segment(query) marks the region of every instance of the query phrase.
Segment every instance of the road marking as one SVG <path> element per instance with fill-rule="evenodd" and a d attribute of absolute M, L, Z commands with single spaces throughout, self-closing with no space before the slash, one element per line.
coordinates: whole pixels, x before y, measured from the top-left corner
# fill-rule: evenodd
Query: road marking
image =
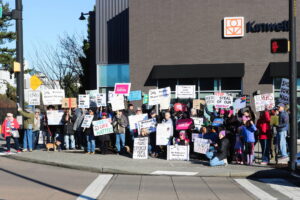
<path fill-rule="evenodd" d="M 300 188 L 297 186 L 283 179 L 258 179 L 261 181 L 268 184 L 270 187 L 278 191 L 282 194 L 292 199 L 300 199 Z"/>
<path fill-rule="evenodd" d="M 276 200 L 278 199 L 274 197 L 269 194 L 256 186 L 252 184 L 249 180 L 245 179 L 233 179 L 244 188 L 255 196 L 259 199 L 264 200 Z"/>
<path fill-rule="evenodd" d="M 106 185 L 110 180 L 113 176 L 113 175 L 108 174 L 110 175 L 99 175 L 85 190 L 77 199 L 78 200 L 96 200 L 97 198 L 100 194 Z"/>
<path fill-rule="evenodd" d="M 178 175 L 189 176 L 193 176 L 199 173 L 197 172 L 187 172 L 171 171 L 155 171 L 150 174 L 157 175 Z"/>
<path fill-rule="evenodd" d="M 1 156 L 13 155 L 17 153 L 12 152 L 8 153 L 4 152 L 1 152 L 0 155 Z"/>

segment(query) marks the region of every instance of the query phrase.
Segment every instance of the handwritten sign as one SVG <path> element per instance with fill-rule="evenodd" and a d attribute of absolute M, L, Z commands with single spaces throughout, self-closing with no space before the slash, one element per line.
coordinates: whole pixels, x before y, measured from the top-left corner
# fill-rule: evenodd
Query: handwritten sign
<path fill-rule="evenodd" d="M 94 135 L 97 136 L 113 133 L 114 132 L 113 129 L 111 122 L 111 119 L 104 119 L 100 120 L 94 121 L 91 123 L 93 123 L 93 127 Z"/>
<path fill-rule="evenodd" d="M 194 143 L 194 152 L 200 153 L 202 154 L 206 154 L 208 152 L 210 145 L 210 141 L 207 139 L 199 138 L 195 138 Z"/>
<path fill-rule="evenodd" d="M 83 128 L 89 128 L 91 125 L 92 121 L 94 117 L 93 115 L 85 115 L 84 119 L 81 126 Z"/>
<path fill-rule="evenodd" d="M 62 125 L 62 118 L 64 114 L 64 111 L 62 110 L 50 110 L 52 111 L 47 111 L 47 115 L 48 125 Z"/>
<path fill-rule="evenodd" d="M 107 97 L 105 93 L 99 93 L 101 94 L 97 94 L 96 99 L 96 101 L 97 107 L 106 106 L 108 105 L 106 103 Z"/>
<path fill-rule="evenodd" d="M 114 95 L 112 99 L 111 98 L 111 102 L 112 110 L 115 111 L 121 110 L 125 109 L 124 98 L 124 96 L 122 95 Z"/>
<path fill-rule="evenodd" d="M 218 108 L 228 108 L 233 105 L 233 97 L 225 93 L 218 93 L 218 95 L 215 95 L 215 107 Z"/>
<path fill-rule="evenodd" d="M 34 90 L 31 91 L 30 89 L 28 92 L 28 104 L 31 105 L 40 105 L 40 91 Z"/>
<path fill-rule="evenodd" d="M 115 94 L 119 94 L 128 96 L 130 92 L 131 84 L 132 83 L 116 83 L 115 86 L 114 92 Z"/>
<path fill-rule="evenodd" d="M 268 94 L 263 94 L 254 96 L 255 104 L 255 108 L 257 112 L 262 111 L 264 111 L 266 107 L 269 110 L 273 109 L 275 106 L 274 94 L 272 93 L 266 93 Z"/>
<path fill-rule="evenodd" d="M 173 134 L 173 127 L 169 124 L 158 124 L 157 126 L 156 141 L 156 145 L 168 145 L 170 140 L 170 136 L 171 137 L 173 136 L 172 132 Z"/>
<path fill-rule="evenodd" d="M 287 79 L 283 78 L 281 84 L 281 89 L 280 93 L 279 102 L 286 104 L 289 104 L 289 79 Z"/>
<path fill-rule="evenodd" d="M 179 145 L 168 145 L 167 148 L 167 160 L 182 160 L 189 161 L 189 146 Z"/>
<path fill-rule="evenodd" d="M 196 92 L 195 85 L 176 85 L 176 98 L 187 99 L 192 99 L 196 98 Z"/>
<path fill-rule="evenodd" d="M 89 95 L 78 95 L 78 108 L 89 108 L 90 106 L 90 99 Z"/>
<path fill-rule="evenodd" d="M 203 118 L 193 117 L 192 118 L 194 123 L 195 129 L 195 130 L 200 131 L 201 128 L 203 124 Z"/>
<path fill-rule="evenodd" d="M 134 144 L 133 155 L 133 159 L 148 159 L 148 137 L 143 137 L 141 138 L 134 138 Z"/>
<path fill-rule="evenodd" d="M 129 121 L 130 130 L 138 129 L 138 122 L 145 120 L 149 119 L 148 118 L 148 115 L 146 114 L 142 114 L 138 115 L 132 115 L 128 117 Z"/>
<path fill-rule="evenodd" d="M 171 97 L 171 91 L 170 87 L 165 87 L 167 88 L 155 89 L 149 90 L 149 103 L 147 104 L 152 105 L 156 105 L 160 104 L 165 100 L 169 100 Z"/>
<path fill-rule="evenodd" d="M 205 97 L 206 106 L 207 104 L 209 106 L 210 105 L 214 106 L 212 105 L 215 105 L 215 95 L 209 95 Z"/>
<path fill-rule="evenodd" d="M 45 90 L 42 92 L 43 100 L 44 105 L 61 105 L 62 103 L 62 101 L 65 97 L 65 91 L 60 89 L 48 89 L 50 90 Z"/>

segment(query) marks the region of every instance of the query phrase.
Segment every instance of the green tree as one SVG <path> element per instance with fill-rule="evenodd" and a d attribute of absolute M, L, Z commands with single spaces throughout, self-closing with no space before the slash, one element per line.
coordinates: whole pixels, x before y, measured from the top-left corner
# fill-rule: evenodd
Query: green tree
<path fill-rule="evenodd" d="M 10 28 L 12 25 L 10 17 L 6 16 L 1 18 L 0 19 L 0 64 L 2 64 L 2 66 L 7 67 L 10 72 L 13 72 L 13 62 L 15 59 L 16 48 L 11 48 L 7 46 L 7 44 L 13 42 L 16 38 L 16 33 L 14 32 L 9 30 L 9 26 Z M 10 12 L 8 3 L 4 3 L 2 2 L 4 1 L 0 0 L 0 5 L 2 5 L 3 11 L 3 13 L 7 13 Z"/>
<path fill-rule="evenodd" d="M 86 89 L 88 88 L 88 68 L 89 62 L 90 48 L 90 44 L 88 40 L 84 39 L 83 42 L 82 50 L 84 55 L 79 58 L 80 64 L 81 64 L 82 72 L 80 76 L 79 75 L 80 85 L 79 92 L 82 94 L 84 94 Z"/>
<path fill-rule="evenodd" d="M 11 99 L 11 100 L 16 102 L 17 100 L 16 88 L 12 86 L 8 83 L 6 84 L 7 86 L 6 94 L 7 98 Z"/>

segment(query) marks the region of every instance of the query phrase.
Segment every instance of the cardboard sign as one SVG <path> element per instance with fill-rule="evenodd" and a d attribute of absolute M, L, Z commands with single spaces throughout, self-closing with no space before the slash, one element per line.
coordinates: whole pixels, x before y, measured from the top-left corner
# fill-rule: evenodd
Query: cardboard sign
<path fill-rule="evenodd" d="M 201 108 L 201 104 L 204 105 L 205 105 L 205 100 L 195 99 L 193 101 L 193 108 L 197 110 L 200 110 Z"/>
<path fill-rule="evenodd" d="M 148 115 L 146 114 L 141 114 L 139 115 L 132 115 L 128 117 L 129 121 L 130 130 L 138 129 L 138 122 L 143 121 L 148 119 Z"/>
<path fill-rule="evenodd" d="M 156 145 L 168 145 L 169 143 L 170 137 L 174 136 L 173 135 L 172 132 L 173 134 L 173 127 L 169 124 L 157 124 L 157 126 L 156 131 L 157 129 L 156 136 Z"/>
<path fill-rule="evenodd" d="M 192 137 L 191 141 L 194 142 L 196 138 L 201 138 L 202 136 L 202 134 L 198 133 L 192 133 Z"/>
<path fill-rule="evenodd" d="M 191 125 L 192 125 L 193 121 L 192 119 L 179 119 L 178 121 L 177 119 L 176 126 L 176 130 L 186 130 L 190 129 Z"/>
<path fill-rule="evenodd" d="M 289 79 L 287 79 L 283 78 L 281 84 L 281 88 L 279 100 L 280 103 L 289 104 Z"/>
<path fill-rule="evenodd" d="M 62 108 L 76 108 L 77 106 L 77 98 L 64 98 L 62 102 Z"/>
<path fill-rule="evenodd" d="M 155 118 L 150 119 L 141 121 L 138 122 L 138 132 L 140 136 L 141 130 L 142 129 L 147 129 L 148 133 L 151 133 L 156 131 L 156 127 L 157 123 Z"/>
<path fill-rule="evenodd" d="M 114 132 L 113 129 L 111 122 L 111 119 L 103 119 L 101 120 L 93 121 L 93 126 L 94 136 L 98 136 L 112 133 Z"/>
<path fill-rule="evenodd" d="M 138 101 L 142 99 L 142 93 L 139 89 L 139 91 L 131 91 L 128 97 L 128 101 Z"/>
<path fill-rule="evenodd" d="M 176 85 L 176 98 L 185 99 L 192 99 L 196 98 L 196 89 L 195 85 Z"/>
<path fill-rule="evenodd" d="M 31 105 L 40 105 L 40 91 L 34 90 L 35 91 L 30 91 L 29 89 L 28 94 L 28 104 Z"/>
<path fill-rule="evenodd" d="M 207 104 L 209 106 L 210 105 L 214 106 L 215 104 L 215 95 L 209 95 L 205 97 L 206 106 Z"/>
<path fill-rule="evenodd" d="M 195 138 L 194 143 L 194 152 L 200 153 L 202 154 L 206 154 L 209 150 L 210 145 L 210 141 L 207 139 L 199 138 Z"/>
<path fill-rule="evenodd" d="M 64 111 L 62 110 L 53 110 L 51 111 L 47 111 L 47 115 L 48 125 L 62 125 L 62 118 L 64 114 Z"/>
<path fill-rule="evenodd" d="M 107 97 L 105 93 L 99 93 L 101 94 L 97 94 L 96 99 L 96 101 L 97 107 L 106 106 L 108 105 L 106 103 Z"/>
<path fill-rule="evenodd" d="M 114 92 L 115 94 L 119 94 L 128 96 L 130 92 L 131 84 L 132 83 L 116 83 L 115 86 Z"/>
<path fill-rule="evenodd" d="M 48 89 L 50 90 L 45 90 L 42 92 L 43 102 L 44 105 L 61 105 L 62 103 L 62 101 L 65 97 L 65 91 L 60 89 Z"/>
<path fill-rule="evenodd" d="M 215 107 L 218 108 L 228 108 L 233 105 L 233 97 L 228 95 L 229 94 L 223 93 L 218 93 L 218 95 L 215 95 Z"/>
<path fill-rule="evenodd" d="M 78 95 L 78 108 L 89 108 L 90 106 L 90 99 L 89 95 Z"/>
<path fill-rule="evenodd" d="M 234 113 L 238 113 L 239 110 L 245 108 L 246 106 L 246 97 L 242 97 L 240 98 L 239 98 L 235 100 L 233 105 L 234 109 Z"/>
<path fill-rule="evenodd" d="M 167 148 L 167 160 L 182 160 L 189 161 L 189 146 L 179 145 L 168 145 Z"/>
<path fill-rule="evenodd" d="M 254 96 L 255 104 L 255 108 L 257 112 L 262 111 L 264 111 L 266 107 L 269 110 L 273 109 L 275 106 L 274 94 L 272 93 L 266 93 L 268 94 L 263 94 Z"/>
<path fill-rule="evenodd" d="M 124 96 L 122 95 L 114 95 L 112 99 L 111 98 L 111 102 L 112 110 L 115 111 L 121 110 L 125 109 L 124 98 Z"/>
<path fill-rule="evenodd" d="M 194 123 L 195 129 L 195 130 L 200 131 L 201 128 L 203 124 L 203 118 L 193 117 L 192 118 Z"/>
<path fill-rule="evenodd" d="M 133 155 L 133 159 L 148 159 L 148 137 L 143 137 L 141 138 L 134 138 L 134 144 Z"/>
<path fill-rule="evenodd" d="M 212 124 L 212 126 L 218 127 L 223 125 L 224 123 L 224 119 L 222 118 L 215 118 Z"/>
<path fill-rule="evenodd" d="M 89 128 L 91 125 L 92 121 L 94 117 L 93 115 L 85 115 L 84 119 L 81 125 L 82 128 Z"/>

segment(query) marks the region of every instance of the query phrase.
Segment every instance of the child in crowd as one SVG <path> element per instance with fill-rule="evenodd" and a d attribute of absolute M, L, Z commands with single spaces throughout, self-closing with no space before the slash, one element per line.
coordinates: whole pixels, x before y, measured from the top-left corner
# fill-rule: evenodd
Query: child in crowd
<path fill-rule="evenodd" d="M 179 138 L 176 139 L 176 144 L 181 145 L 189 145 L 190 140 L 189 140 L 185 131 L 180 131 L 179 134 Z"/>
<path fill-rule="evenodd" d="M 254 153 L 255 134 L 255 133 L 257 130 L 257 129 L 252 120 L 248 120 L 244 126 L 242 126 L 242 134 L 241 134 L 243 138 L 245 146 L 245 156 L 247 161 L 247 165 L 253 165 Z"/>

